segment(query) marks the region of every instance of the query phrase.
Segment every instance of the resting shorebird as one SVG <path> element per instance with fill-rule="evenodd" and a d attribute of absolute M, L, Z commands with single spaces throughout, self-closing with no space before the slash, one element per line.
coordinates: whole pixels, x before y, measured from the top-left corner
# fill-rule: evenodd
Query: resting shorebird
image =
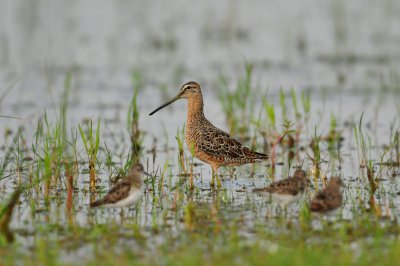
<path fill-rule="evenodd" d="M 100 206 L 114 208 L 119 208 L 128 206 L 136 203 L 143 193 L 144 187 L 144 183 L 142 178 L 144 171 L 144 167 L 140 164 L 135 164 L 130 170 L 127 176 L 113 187 L 111 189 L 103 198 L 94 202 L 90 204 L 91 208 Z"/>
<path fill-rule="evenodd" d="M 322 213 L 327 214 L 332 212 L 336 209 L 341 206 L 342 202 L 342 192 L 341 194 L 342 181 L 340 177 L 332 177 L 329 182 L 326 188 L 318 192 L 310 204 L 310 210 L 313 212 Z"/>
<path fill-rule="evenodd" d="M 219 129 L 206 119 L 203 110 L 203 99 L 200 85 L 193 81 L 184 84 L 177 95 L 169 101 L 154 110 L 150 115 L 167 106 L 179 99 L 186 98 L 188 102 L 188 111 L 185 132 L 185 138 L 188 148 L 194 152 L 194 156 L 206 163 L 210 164 L 212 169 L 212 175 L 211 186 L 214 186 L 214 177 L 217 176 L 218 187 L 222 186 L 217 175 L 218 168 L 222 166 L 236 166 L 248 163 L 252 163 L 268 159 L 268 155 L 253 151 L 248 148 L 243 146 L 236 140 L 231 138 L 229 134 Z"/>
<path fill-rule="evenodd" d="M 273 183 L 268 187 L 256 189 L 253 191 L 265 197 L 270 197 L 274 201 L 278 202 L 281 208 L 284 209 L 291 203 L 298 200 L 304 192 L 308 182 L 306 173 L 303 169 L 298 169 L 294 172 L 293 176 Z"/>

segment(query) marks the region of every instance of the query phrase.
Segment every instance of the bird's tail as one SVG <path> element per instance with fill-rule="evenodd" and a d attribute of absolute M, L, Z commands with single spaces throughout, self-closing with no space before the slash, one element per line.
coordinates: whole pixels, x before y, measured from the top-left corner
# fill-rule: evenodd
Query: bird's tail
<path fill-rule="evenodd" d="M 255 152 L 257 156 L 258 156 L 260 160 L 265 160 L 269 159 L 269 155 L 261 153 Z"/>
<path fill-rule="evenodd" d="M 257 160 L 266 160 L 270 157 L 268 155 L 263 153 L 254 151 L 247 148 L 246 150 L 245 148 L 245 151 L 246 157 L 251 158 L 253 158 Z"/>
<path fill-rule="evenodd" d="M 102 199 L 95 201 L 90 203 L 90 207 L 93 208 L 100 206 L 104 203 Z"/>
<path fill-rule="evenodd" d="M 256 160 L 258 161 L 267 160 L 269 159 L 269 155 L 261 153 L 251 150 L 247 148 L 244 149 L 244 153 L 246 156 L 246 158 Z"/>
<path fill-rule="evenodd" d="M 256 162 L 264 161 L 269 159 L 269 155 L 264 154 L 262 153 L 254 152 L 254 154 L 250 157 L 249 158 L 258 161 Z"/>

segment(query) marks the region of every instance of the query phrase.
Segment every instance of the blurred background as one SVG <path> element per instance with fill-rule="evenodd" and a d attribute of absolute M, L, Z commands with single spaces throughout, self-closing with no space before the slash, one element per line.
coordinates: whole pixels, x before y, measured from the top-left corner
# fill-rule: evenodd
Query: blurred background
<path fill-rule="evenodd" d="M 176 0 L 165 2 L 116 0 L 77 0 L 65 1 L 43 0 L 1 0 L 0 19 L 0 67 L 2 75 L 2 83 L 10 81 L 11 77 L 26 78 L 33 73 L 38 79 L 46 71 L 62 71 L 76 65 L 84 71 L 99 75 L 95 78 L 101 81 L 103 73 L 108 73 L 108 78 L 116 77 L 118 73 L 137 68 L 145 72 L 147 78 L 155 83 L 168 81 L 173 71 L 181 67 L 186 79 L 212 80 L 219 72 L 235 73 L 242 71 L 244 62 L 252 63 L 257 71 L 264 73 L 258 77 L 273 88 L 277 86 L 335 86 L 339 74 L 344 76 L 338 79 L 353 87 L 371 86 L 371 72 L 384 75 L 389 70 L 398 72 L 400 53 L 400 2 L 396 0 L 375 1 L 356 0 L 352 1 L 338 0 L 332 1 L 300 0 L 289 5 L 281 1 L 204 1 L 193 3 Z"/>
<path fill-rule="evenodd" d="M 140 76 L 139 106 L 145 112 L 149 112 L 170 96 L 174 95 L 185 81 L 194 80 L 200 82 L 210 107 L 208 113 L 219 114 L 221 106 L 214 99 L 219 80 L 223 75 L 230 89 L 245 72 L 245 63 L 253 66 L 253 88 L 255 93 L 263 93 L 267 89 L 271 97 L 281 89 L 311 90 L 316 99 L 322 92 L 329 100 L 340 94 L 368 97 L 375 91 L 400 90 L 400 0 L 374 1 L 370 0 L 336 1 L 299 0 L 289 4 L 281 1 L 203 1 L 190 3 L 179 0 L 164 2 L 116 0 L 75 0 L 65 1 L 43 0 L 0 0 L 0 113 L 27 119 L 57 105 L 64 87 L 66 73 L 71 71 L 74 91 L 71 95 L 70 105 L 74 106 L 72 120 L 80 120 L 84 116 L 120 117 L 128 105 L 127 97 L 131 97 L 134 76 Z M 352 103 L 345 103 L 337 108 L 353 108 Z M 182 123 L 183 115 L 178 114 L 177 122 Z"/>

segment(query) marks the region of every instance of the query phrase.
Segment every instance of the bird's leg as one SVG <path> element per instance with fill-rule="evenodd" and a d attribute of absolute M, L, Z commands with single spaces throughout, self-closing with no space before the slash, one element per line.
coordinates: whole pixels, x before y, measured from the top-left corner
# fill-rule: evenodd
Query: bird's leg
<path fill-rule="evenodd" d="M 276 209 L 276 215 L 279 216 L 282 214 L 282 209 L 280 204 L 276 204 L 275 211 Z"/>
<path fill-rule="evenodd" d="M 215 179 L 214 181 L 215 176 L 214 167 L 212 167 L 212 178 L 210 184 L 211 187 L 214 187 L 215 183 L 214 184 Z"/>
<path fill-rule="evenodd" d="M 220 188 L 221 188 L 221 180 L 218 175 L 218 171 L 216 175 L 217 183 L 217 187 Z"/>
<path fill-rule="evenodd" d="M 217 179 L 217 188 L 220 188 L 221 186 L 221 181 L 218 176 L 218 165 L 211 165 L 212 175 L 210 185 L 213 189 L 215 185 L 215 179 Z"/>
<path fill-rule="evenodd" d="M 212 179 L 210 185 L 212 187 L 216 186 L 215 185 L 215 178 L 217 181 L 217 187 L 220 188 L 221 186 L 221 182 L 218 176 L 218 166 L 214 165 L 212 165 Z"/>
<path fill-rule="evenodd" d="M 124 208 L 121 208 L 119 215 L 120 213 L 120 219 L 121 225 L 124 221 L 124 216 L 125 216 L 124 212 Z"/>
<path fill-rule="evenodd" d="M 288 216 L 288 206 L 286 203 L 283 208 L 284 211 L 284 215 L 286 219 Z"/>
<path fill-rule="evenodd" d="M 267 219 L 273 217 L 273 206 L 271 204 L 267 207 L 266 212 L 266 216 L 265 218 Z"/>

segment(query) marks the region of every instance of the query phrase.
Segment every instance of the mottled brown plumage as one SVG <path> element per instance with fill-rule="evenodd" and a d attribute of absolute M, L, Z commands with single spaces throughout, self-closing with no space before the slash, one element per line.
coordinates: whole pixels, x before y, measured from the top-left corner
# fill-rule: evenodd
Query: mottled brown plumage
<path fill-rule="evenodd" d="M 143 166 L 140 164 L 135 164 L 130 170 L 126 178 L 118 183 L 113 187 L 110 190 L 103 198 L 90 204 L 90 207 L 96 207 L 100 206 L 109 207 L 123 207 L 128 206 L 134 203 L 139 199 L 143 192 L 143 187 L 144 185 L 142 177 L 144 170 Z"/>
<path fill-rule="evenodd" d="M 151 115 L 163 108 L 179 99 L 184 98 L 188 99 L 188 111 L 185 132 L 185 139 L 189 149 L 193 150 L 195 157 L 211 165 L 213 172 L 213 177 L 211 185 L 213 185 L 214 175 L 220 166 L 235 166 L 269 159 L 267 155 L 253 151 L 248 148 L 243 146 L 236 140 L 227 133 L 219 129 L 205 118 L 203 108 L 203 99 L 200 86 L 195 82 L 191 81 L 183 85 L 178 95 L 149 114 Z"/>
<path fill-rule="evenodd" d="M 256 192 L 265 192 L 281 194 L 289 194 L 294 196 L 304 191 L 307 184 L 307 178 L 306 173 L 305 171 L 301 169 L 297 169 L 293 175 L 293 176 L 273 183 L 269 186 L 264 188 L 260 188 L 253 190 Z"/>
<path fill-rule="evenodd" d="M 341 206 L 342 202 L 342 195 L 341 191 L 342 181 L 339 177 L 332 177 L 329 182 L 326 188 L 318 192 L 310 204 L 310 210 L 314 212 L 325 213 L 332 211 L 336 209 Z"/>
<path fill-rule="evenodd" d="M 301 195 L 305 190 L 308 182 L 306 173 L 303 169 L 298 169 L 294 172 L 293 176 L 273 183 L 268 187 L 256 189 L 253 191 L 263 196 L 271 197 L 272 198 L 279 202 L 282 207 L 286 207 L 290 203 L 299 199 Z"/>

